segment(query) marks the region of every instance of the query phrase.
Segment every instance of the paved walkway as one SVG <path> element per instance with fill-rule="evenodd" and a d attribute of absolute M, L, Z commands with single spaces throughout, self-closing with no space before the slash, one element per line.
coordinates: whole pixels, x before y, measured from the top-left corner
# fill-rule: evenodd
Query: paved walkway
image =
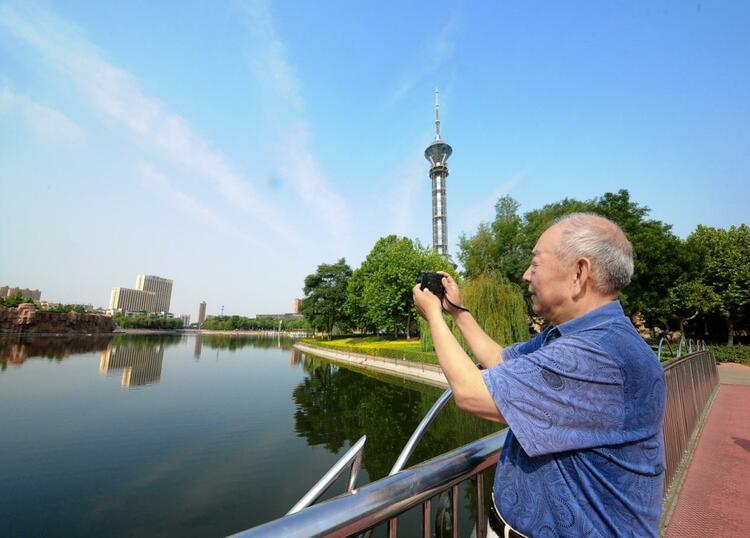
<path fill-rule="evenodd" d="M 293 346 L 301 351 L 322 357 L 335 362 L 342 362 L 366 369 L 395 376 L 414 380 L 441 388 L 447 388 L 448 384 L 441 368 L 437 365 L 428 364 L 396 359 L 391 359 L 329 349 L 298 343 Z"/>
<path fill-rule="evenodd" d="M 688 470 L 686 479 L 679 494 L 677 505 L 665 533 L 667 538 L 716 537 L 733 537 L 750 536 L 750 367 L 723 364 L 718 367 L 721 386 L 711 409 Z"/>

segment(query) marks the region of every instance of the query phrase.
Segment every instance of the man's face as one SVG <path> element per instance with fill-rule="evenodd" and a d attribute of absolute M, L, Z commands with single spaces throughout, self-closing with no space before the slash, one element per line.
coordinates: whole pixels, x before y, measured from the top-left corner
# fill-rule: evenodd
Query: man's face
<path fill-rule="evenodd" d="M 532 308 L 535 313 L 556 324 L 565 318 L 565 313 L 572 301 L 571 292 L 571 285 L 575 276 L 575 264 L 571 262 L 563 264 L 556 253 L 556 248 L 560 241 L 562 230 L 561 226 L 555 225 L 544 232 L 537 242 L 532 253 L 532 260 L 530 265 L 523 276 L 523 280 L 528 282 L 532 300 Z"/>

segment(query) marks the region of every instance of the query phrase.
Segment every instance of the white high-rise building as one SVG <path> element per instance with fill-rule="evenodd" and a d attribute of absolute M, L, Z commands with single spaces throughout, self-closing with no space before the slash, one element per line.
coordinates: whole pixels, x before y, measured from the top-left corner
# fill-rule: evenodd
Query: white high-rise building
<path fill-rule="evenodd" d="M 151 275 L 138 275 L 136 281 L 136 289 L 142 291 L 153 292 L 156 296 L 153 308 L 153 312 L 162 313 L 166 313 L 170 312 L 170 306 L 172 287 L 173 281 L 162 277 Z"/>
<path fill-rule="evenodd" d="M 112 289 L 109 306 L 109 312 L 154 312 L 154 306 L 157 295 L 153 292 L 116 287 Z"/>

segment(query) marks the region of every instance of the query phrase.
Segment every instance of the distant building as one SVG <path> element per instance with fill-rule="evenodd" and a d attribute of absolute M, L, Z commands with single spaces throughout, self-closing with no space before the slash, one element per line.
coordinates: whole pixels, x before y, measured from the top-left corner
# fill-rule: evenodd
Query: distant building
<path fill-rule="evenodd" d="M 154 306 L 157 295 L 153 292 L 118 287 L 112 289 L 109 306 L 109 310 L 116 312 L 154 312 Z"/>
<path fill-rule="evenodd" d="M 293 313 L 296 314 L 301 314 L 301 311 L 302 299 L 296 298 L 293 301 Z"/>
<path fill-rule="evenodd" d="M 150 275 L 137 275 L 135 289 L 117 287 L 112 289 L 109 306 L 107 312 L 111 314 L 120 313 L 126 314 L 134 312 L 158 313 L 168 317 L 173 317 L 168 313 L 171 299 L 172 280 Z"/>
<path fill-rule="evenodd" d="M 153 312 L 164 313 L 170 312 L 170 307 L 172 287 L 173 281 L 162 277 L 151 275 L 137 275 L 136 284 L 136 290 L 151 292 L 155 293 L 155 301 L 153 307 Z"/>
<path fill-rule="evenodd" d="M 182 326 L 185 328 L 189 327 L 190 323 L 190 315 L 188 314 L 182 314 L 181 313 L 180 318 L 182 321 Z"/>
<path fill-rule="evenodd" d="M 206 317 L 206 302 L 202 301 L 199 306 L 198 318 L 197 322 L 199 326 L 205 321 Z"/>
<path fill-rule="evenodd" d="M 41 297 L 41 291 L 37 289 L 31 290 L 32 289 L 14 287 L 10 286 L 2 286 L 0 289 L 0 298 L 6 298 L 15 296 L 19 292 L 23 298 L 31 298 L 35 302 L 39 302 Z"/>

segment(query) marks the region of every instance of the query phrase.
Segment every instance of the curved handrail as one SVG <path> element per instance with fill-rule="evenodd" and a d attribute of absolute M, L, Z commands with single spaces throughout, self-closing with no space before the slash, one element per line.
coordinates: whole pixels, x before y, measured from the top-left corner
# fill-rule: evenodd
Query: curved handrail
<path fill-rule="evenodd" d="M 361 467 L 363 449 L 366 441 L 366 435 L 363 435 L 329 470 L 287 513 L 287 515 L 293 514 L 313 504 L 333 484 L 349 465 L 351 465 L 351 470 L 346 492 L 351 492 L 356 484 L 357 476 Z"/>
<path fill-rule="evenodd" d="M 453 395 L 452 390 L 448 387 L 433 405 L 414 431 L 401 452 L 389 473 L 389 476 L 393 475 L 402 470 L 408 459 L 413 453 L 417 445 L 422 438 L 426 430 Z"/>
<path fill-rule="evenodd" d="M 387 477 L 359 488 L 354 492 L 315 504 L 304 510 L 238 533 L 233 536 L 252 537 L 273 537 L 282 536 L 290 538 L 316 536 L 344 537 L 361 532 L 379 523 L 390 519 L 421 503 L 425 503 L 440 492 L 450 489 L 467 478 L 478 474 L 496 463 L 508 432 L 507 428 L 500 431 Z"/>
<path fill-rule="evenodd" d="M 669 339 L 665 337 L 661 337 L 660 342 L 659 340 L 658 348 L 657 357 L 659 361 L 661 361 L 661 359 L 662 349 L 665 341 L 670 352 L 670 354 L 672 354 L 672 350 L 670 341 Z"/>

